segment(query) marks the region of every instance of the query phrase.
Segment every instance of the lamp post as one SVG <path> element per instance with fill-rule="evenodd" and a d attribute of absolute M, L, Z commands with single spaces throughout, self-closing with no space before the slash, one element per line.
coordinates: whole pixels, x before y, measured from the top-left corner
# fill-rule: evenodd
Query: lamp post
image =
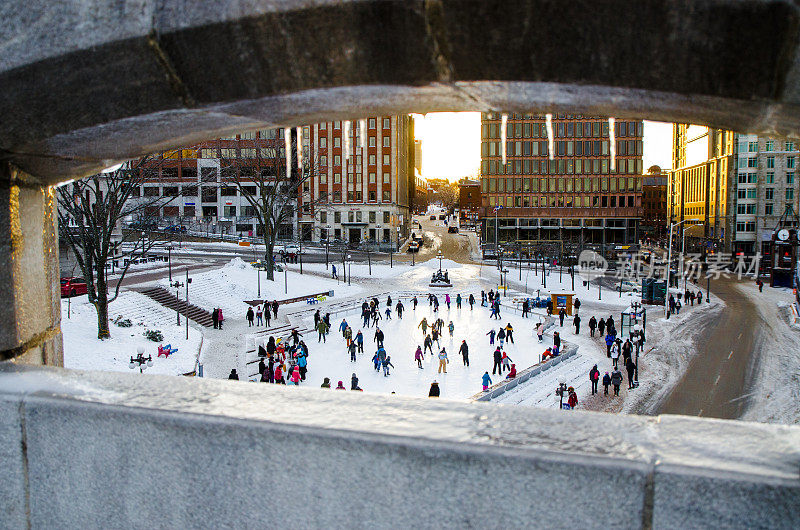
<path fill-rule="evenodd" d="M 131 356 L 130 359 L 129 368 L 132 369 L 136 368 L 138 364 L 141 373 L 143 373 L 143 370 L 147 368 L 152 366 L 153 363 L 151 354 L 144 358 L 144 348 L 140 346 L 137 349 L 137 356 L 135 357 Z"/>
<path fill-rule="evenodd" d="M 673 233 L 674 227 L 679 226 L 687 220 L 685 219 L 677 223 L 670 223 L 670 228 L 669 237 L 668 254 L 666 276 L 665 311 L 664 317 L 667 318 L 668 310 L 668 303 L 670 283 L 671 261 L 671 254 L 673 237 Z"/>
<path fill-rule="evenodd" d="M 176 288 L 176 301 L 178 302 L 176 305 L 176 309 L 177 325 L 180 326 L 181 322 L 180 323 L 179 302 L 180 302 L 179 297 L 179 288 L 183 286 L 183 283 L 176 280 L 176 281 L 170 283 L 170 286 Z"/>
<path fill-rule="evenodd" d="M 330 225 L 326 225 L 325 232 L 326 238 L 325 236 L 326 244 L 326 270 L 328 269 L 329 263 L 329 231 L 331 227 Z"/>
<path fill-rule="evenodd" d="M 499 271 L 501 269 L 500 262 L 499 236 L 498 212 L 503 207 L 500 205 L 494 208 L 495 218 L 495 250 L 497 262 L 497 267 Z"/>
<path fill-rule="evenodd" d="M 507 295 L 508 286 L 507 283 L 507 275 L 509 271 L 510 270 L 506 268 L 501 270 L 501 283 L 504 289 L 504 294 Z"/>
<path fill-rule="evenodd" d="M 288 294 L 288 268 L 286 258 L 286 254 L 284 254 L 283 263 L 284 274 L 285 286 L 285 294 Z"/>
<path fill-rule="evenodd" d="M 638 359 L 640 347 L 639 344 L 639 340 L 642 329 L 641 325 L 637 323 L 633 327 L 636 338 L 635 343 L 635 362 L 634 387 L 638 387 L 638 366 L 639 362 Z"/>
<path fill-rule="evenodd" d="M 442 269 L 441 264 L 443 257 L 441 250 L 440 249 L 437 253 L 437 256 L 436 256 L 439 262 L 439 271 L 443 270 Z"/>
<path fill-rule="evenodd" d="M 352 257 L 349 253 L 347 256 L 348 275 L 347 273 L 348 281 L 348 286 L 352 285 L 351 284 L 351 271 Z"/>
<path fill-rule="evenodd" d="M 173 249 L 172 245 L 167 245 L 166 249 L 168 250 L 168 260 L 169 278 L 170 283 L 172 280 L 171 259 L 171 250 Z"/>
<path fill-rule="evenodd" d="M 187 266 L 186 273 L 186 278 L 185 282 L 186 292 L 186 300 L 187 312 L 189 305 L 189 284 L 193 281 L 189 276 L 189 271 Z M 186 333 L 186 341 L 189 337 L 189 319 L 185 317 Z"/>

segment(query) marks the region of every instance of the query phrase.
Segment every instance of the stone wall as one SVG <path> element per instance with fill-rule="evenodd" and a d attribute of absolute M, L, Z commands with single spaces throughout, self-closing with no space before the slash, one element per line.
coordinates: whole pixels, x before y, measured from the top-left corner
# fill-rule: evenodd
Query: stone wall
<path fill-rule="evenodd" d="M 800 428 L 673 416 L 643 417 L 511 407 L 492 404 L 385 396 L 254 383 L 127 374 L 78 372 L 55 368 L 6 365 L 0 371 L 0 528 L 99 528 L 274 527 L 465 528 L 469 527 L 680 528 L 797 528 L 800 523 Z"/>

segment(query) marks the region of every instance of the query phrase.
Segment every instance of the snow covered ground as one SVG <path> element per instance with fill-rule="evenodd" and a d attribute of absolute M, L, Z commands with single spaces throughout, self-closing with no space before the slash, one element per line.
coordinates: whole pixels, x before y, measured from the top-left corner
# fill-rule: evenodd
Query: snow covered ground
<path fill-rule="evenodd" d="M 97 318 L 94 306 L 89 303 L 86 296 L 73 297 L 69 306 L 66 299 L 61 302 L 62 316 L 61 327 L 63 335 L 65 367 L 75 369 L 113 371 L 129 371 L 130 356 L 137 356 L 137 347 L 142 346 L 145 350 L 144 356 L 151 355 L 153 359 L 153 367 L 145 369 L 147 373 L 178 375 L 194 371 L 202 337 L 201 332 L 191 323 L 189 329 L 189 340 L 185 339 L 185 325 L 177 326 L 175 313 L 142 294 L 125 290 L 109 307 L 110 328 L 111 338 L 103 340 L 97 339 Z M 159 344 L 168 345 L 178 348 L 178 352 L 168 358 L 156 356 Z M 153 342 L 142 336 L 146 329 L 160 330 L 165 338 L 162 342 Z M 132 327 L 121 327 L 112 322 L 118 317 L 131 320 Z"/>
<path fill-rule="evenodd" d="M 800 331 L 796 326 L 788 324 L 789 305 L 793 299 L 791 289 L 766 287 L 760 294 L 754 282 L 742 282 L 736 287 L 754 302 L 766 326 L 763 332 L 764 345 L 756 367 L 752 394 L 748 396 L 750 404 L 742 419 L 761 422 L 795 424 L 800 423 Z"/>

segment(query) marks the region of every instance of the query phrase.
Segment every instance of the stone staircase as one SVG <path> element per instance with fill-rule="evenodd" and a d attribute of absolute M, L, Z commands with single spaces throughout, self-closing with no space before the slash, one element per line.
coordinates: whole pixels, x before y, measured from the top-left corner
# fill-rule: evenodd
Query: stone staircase
<path fill-rule="evenodd" d="M 164 306 L 172 310 L 176 310 L 186 318 L 188 318 L 205 327 L 210 327 L 214 324 L 210 313 L 202 308 L 178 299 L 166 289 L 159 287 L 147 287 L 138 291 Z"/>

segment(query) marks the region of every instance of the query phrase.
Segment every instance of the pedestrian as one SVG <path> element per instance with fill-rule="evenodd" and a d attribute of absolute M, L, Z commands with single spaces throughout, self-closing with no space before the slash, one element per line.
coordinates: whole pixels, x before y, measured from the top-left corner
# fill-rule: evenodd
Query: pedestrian
<path fill-rule="evenodd" d="M 438 382 L 434 380 L 431 384 L 431 386 L 429 392 L 428 397 L 439 397 L 440 395 L 440 390 L 438 384 Z"/>
<path fill-rule="evenodd" d="M 628 377 L 629 389 L 634 388 L 634 374 L 636 369 L 636 365 L 630 357 L 626 361 L 625 365 Z"/>
<path fill-rule="evenodd" d="M 468 367 L 469 365 L 469 357 L 468 346 L 465 340 L 462 340 L 462 343 L 460 347 L 459 352 L 462 356 L 463 364 Z"/>
<path fill-rule="evenodd" d="M 217 309 L 218 319 L 218 326 L 221 331 L 223 328 L 224 316 L 222 311 L 222 307 Z"/>
<path fill-rule="evenodd" d="M 332 264 L 331 266 L 332 272 L 332 278 L 334 279 L 338 279 L 336 266 Z"/>
<path fill-rule="evenodd" d="M 597 326 L 597 322 L 596 317 L 592 316 L 589 321 L 590 335 L 592 337 L 594 337 L 595 329 Z"/>
<path fill-rule="evenodd" d="M 449 322 L 448 328 L 450 337 L 452 338 L 454 333 L 454 325 L 452 321 Z"/>
<path fill-rule="evenodd" d="M 462 297 L 460 293 L 456 295 L 456 303 L 457 309 L 461 309 Z"/>
<path fill-rule="evenodd" d="M 264 315 L 266 327 L 268 328 L 270 327 L 271 315 L 268 304 L 269 303 L 265 302 L 264 307 Z"/>
<path fill-rule="evenodd" d="M 498 332 L 497 335 L 497 340 L 498 338 L 500 348 L 503 348 L 504 343 L 506 335 L 505 329 L 501 327 Z"/>
<path fill-rule="evenodd" d="M 325 377 L 323 383 L 321 384 L 321 388 L 330 389 L 331 387 L 330 379 L 329 377 Z"/>
<path fill-rule="evenodd" d="M 605 333 L 605 320 L 601 318 L 598 322 L 598 330 L 600 337 L 603 337 Z"/>
<path fill-rule="evenodd" d="M 581 320 L 578 314 L 574 315 L 573 324 L 575 327 L 575 335 L 579 334 L 579 332 L 580 324 Z"/>
<path fill-rule="evenodd" d="M 554 346 L 556 349 L 560 351 L 561 340 L 560 333 L 558 332 L 554 332 L 553 336 L 553 340 Z"/>
<path fill-rule="evenodd" d="M 258 305 L 256 311 L 256 322 L 259 326 L 263 325 L 263 315 L 262 310 L 260 305 Z"/>
<path fill-rule="evenodd" d="M 505 331 L 506 329 L 506 338 L 510 344 L 514 344 L 513 335 L 513 327 L 510 322 L 506 325 Z"/>
<path fill-rule="evenodd" d="M 213 326 L 214 329 L 218 329 L 218 317 L 217 308 L 213 308 L 211 313 Z"/>
<path fill-rule="evenodd" d="M 499 347 L 497 347 L 493 354 L 494 365 L 493 363 L 493 370 L 492 374 L 494 375 L 498 372 L 502 376 L 502 353 Z"/>
<path fill-rule="evenodd" d="M 347 348 L 350 355 L 351 362 L 356 362 L 356 351 L 357 347 L 355 341 L 353 341 L 348 344 Z"/>
<path fill-rule="evenodd" d="M 336 390 L 346 390 L 346 389 L 343 384 L 343 381 L 339 380 L 341 381 L 338 381 L 338 386 L 337 384 Z"/>
<path fill-rule="evenodd" d="M 682 303 L 681 303 L 680 299 L 678 299 L 675 304 L 675 314 L 678 316 L 682 307 Z"/>
<path fill-rule="evenodd" d="M 297 363 L 297 367 L 299 371 L 300 380 L 305 382 L 305 378 L 307 371 L 307 358 L 305 354 L 298 356 Z"/>
<path fill-rule="evenodd" d="M 418 346 L 415 352 L 415 360 L 417 361 L 418 367 L 418 368 L 423 369 L 422 362 L 423 358 L 424 360 L 424 355 L 422 351 L 422 349 L 418 344 Z"/>
<path fill-rule="evenodd" d="M 390 356 L 388 356 L 383 360 L 382 365 L 383 369 L 384 377 L 388 377 L 390 374 L 389 367 L 395 368 L 393 367 L 395 366 L 391 363 Z"/>
<path fill-rule="evenodd" d="M 362 330 L 359 330 L 355 337 L 355 342 L 358 348 L 358 353 L 364 353 L 363 344 L 363 335 L 361 331 Z"/>
<path fill-rule="evenodd" d="M 416 296 L 415 296 L 412 298 L 413 310 L 416 310 L 416 308 L 418 304 L 418 300 Z"/>
<path fill-rule="evenodd" d="M 439 361 L 438 373 L 444 372 L 446 375 L 447 371 L 446 368 L 449 361 L 446 350 L 445 348 L 442 348 L 438 355 Z"/>
<path fill-rule="evenodd" d="M 399 319 L 402 319 L 402 315 L 404 308 L 404 306 L 400 300 L 397 301 L 396 308 L 397 314 Z"/>
<path fill-rule="evenodd" d="M 602 383 L 604 387 L 604 395 L 608 395 L 608 391 L 609 387 L 611 384 L 611 379 L 608 372 L 605 372 L 605 375 L 603 376 Z"/>
<path fill-rule="evenodd" d="M 378 351 L 377 350 L 372 359 L 375 371 L 380 371 L 381 361 Z"/>
<path fill-rule="evenodd" d="M 269 338 L 266 347 L 267 355 L 271 360 L 274 355 L 276 351 L 276 345 L 274 336 L 270 336 Z"/>
<path fill-rule="evenodd" d="M 318 323 L 321 318 L 320 311 L 318 308 L 313 315 L 314 321 L 314 327 L 316 330 L 316 327 Z M 269 310 L 267 310 L 267 313 L 269 313 Z"/>
<path fill-rule="evenodd" d="M 564 308 L 561 308 L 559 311 L 558 315 L 559 317 L 560 327 L 563 327 L 563 323 L 566 316 L 566 312 Z"/>
<path fill-rule="evenodd" d="M 618 396 L 621 383 L 623 379 L 622 373 L 616 368 L 615 368 L 611 375 L 611 382 L 613 386 L 614 390 L 614 396 Z"/>
<path fill-rule="evenodd" d="M 763 282 L 760 277 L 756 281 L 757 287 L 758 285 L 759 292 L 763 292 Z"/>
<path fill-rule="evenodd" d="M 424 352 L 430 350 L 430 354 L 432 355 L 432 340 L 430 336 L 431 335 L 426 335 L 426 336 L 423 343 L 424 348 Z"/>
<path fill-rule="evenodd" d="M 273 300 L 272 305 L 273 314 L 275 319 L 277 319 L 278 315 L 278 310 L 279 304 L 277 300 Z M 330 325 L 329 321 L 328 324 Z"/>
<path fill-rule="evenodd" d="M 486 391 L 492 383 L 492 381 L 488 373 L 488 371 L 487 371 L 483 374 L 482 379 L 482 385 L 483 391 Z"/>
<path fill-rule="evenodd" d="M 348 326 L 346 319 L 343 319 L 338 328 L 343 337 L 345 336 L 345 332 Z"/>
<path fill-rule="evenodd" d="M 517 373 L 515 366 L 515 364 L 511 364 L 511 368 L 510 368 L 509 372 L 506 377 L 508 379 L 512 379 L 516 377 Z"/>
<path fill-rule="evenodd" d="M 536 333 L 538 338 L 538 342 L 541 343 L 543 342 L 544 326 L 543 322 L 539 322 L 536 327 Z"/>
<path fill-rule="evenodd" d="M 577 315 L 581 306 L 581 302 L 576 296 L 573 302 L 573 306 L 575 309 Z"/>
<path fill-rule="evenodd" d="M 299 385 L 299 383 L 301 379 L 300 375 L 299 368 L 298 366 L 295 366 L 291 373 L 290 380 L 293 385 Z"/>
<path fill-rule="evenodd" d="M 353 373 L 351 377 L 351 390 L 358 391 L 362 390 L 358 385 L 358 381 L 359 381 L 356 375 L 356 373 Z"/>
<path fill-rule="evenodd" d="M 385 310 L 386 320 L 391 320 L 391 315 L 392 311 L 390 307 L 387 307 Z"/>
<path fill-rule="evenodd" d="M 376 331 L 374 335 L 374 340 L 379 348 L 383 348 L 384 334 L 380 329 L 381 328 L 376 328 Z"/>
<path fill-rule="evenodd" d="M 593 395 L 597 393 L 598 389 L 598 383 L 600 376 L 598 368 L 596 364 L 595 364 L 589 374 L 589 378 L 591 383 L 591 394 Z"/>
<path fill-rule="evenodd" d="M 422 330 L 423 335 L 427 334 L 428 323 L 426 318 L 424 316 L 417 328 L 421 328 Z"/>
<path fill-rule="evenodd" d="M 577 395 L 574 388 L 570 386 L 568 389 L 568 404 L 570 408 L 571 409 L 575 409 L 577 406 L 578 402 Z"/>
<path fill-rule="evenodd" d="M 391 308 L 392 304 L 392 300 L 390 295 L 388 296 L 387 297 L 387 305 L 386 303 L 387 308 Z"/>
<path fill-rule="evenodd" d="M 614 368 L 618 368 L 618 362 L 620 354 L 619 341 L 613 341 L 610 348 L 610 354 Z"/>
<path fill-rule="evenodd" d="M 611 349 L 612 345 L 614 342 L 614 337 L 609 333 L 605 338 L 605 342 L 607 346 L 607 357 L 611 359 Z"/>
<path fill-rule="evenodd" d="M 229 375 L 228 379 L 231 380 L 239 380 L 239 377 L 237 372 L 236 369 L 232 369 L 230 374 Z"/>
<path fill-rule="evenodd" d="M 475 303 L 475 298 L 473 294 L 470 294 L 468 300 L 470 307 L 471 312 Z"/>
<path fill-rule="evenodd" d="M 274 376 L 274 380 L 276 384 L 284 384 L 285 386 L 285 380 L 283 374 L 282 364 L 278 363 L 275 367 Z"/>
<path fill-rule="evenodd" d="M 697 296 L 698 305 L 702 305 L 703 295 L 702 291 L 698 291 Z"/>
<path fill-rule="evenodd" d="M 451 302 L 450 295 L 448 294 L 445 295 L 445 300 L 447 307 L 448 311 L 450 310 Z"/>
<path fill-rule="evenodd" d="M 318 337 L 318 342 L 326 342 L 327 325 L 324 320 L 320 320 L 317 325 Z"/>

